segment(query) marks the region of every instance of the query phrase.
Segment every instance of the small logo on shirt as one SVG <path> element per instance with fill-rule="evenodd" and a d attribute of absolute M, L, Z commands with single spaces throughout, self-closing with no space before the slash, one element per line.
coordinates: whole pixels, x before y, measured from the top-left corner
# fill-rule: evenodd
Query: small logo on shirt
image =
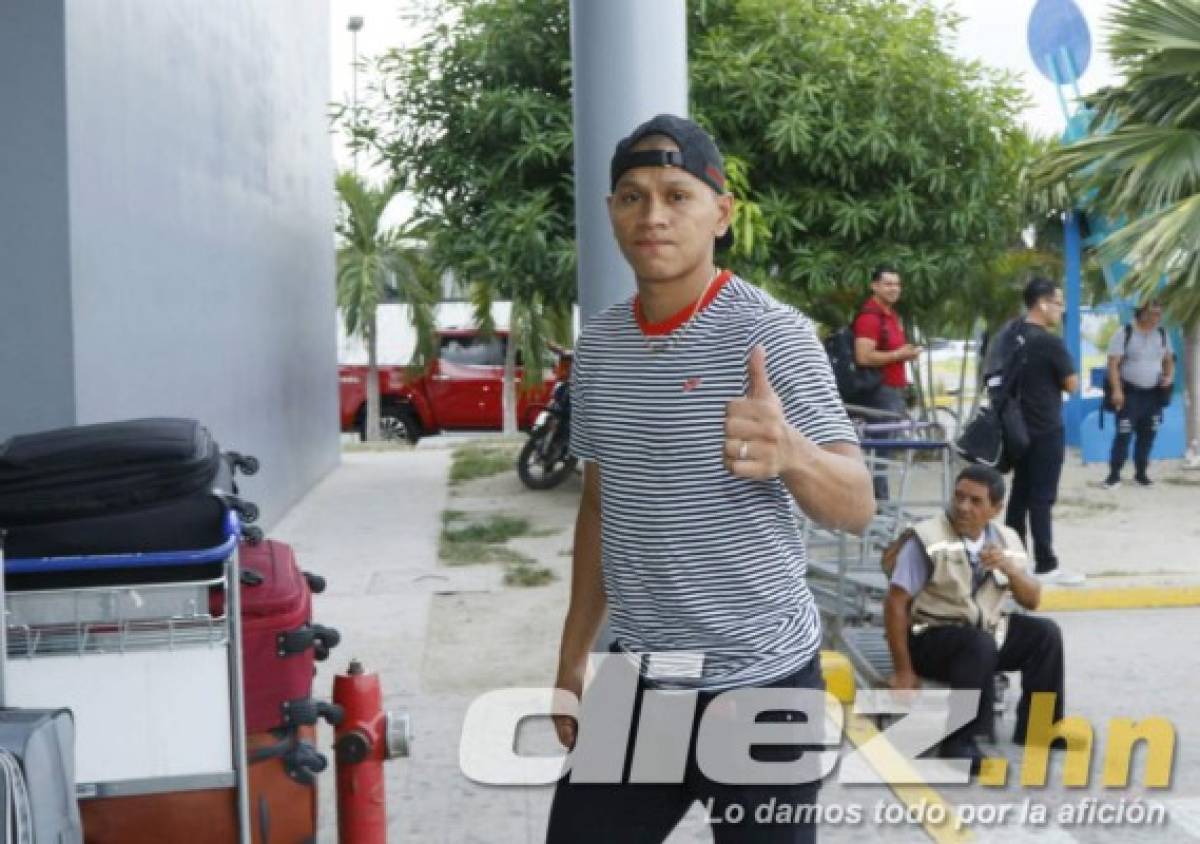
<path fill-rule="evenodd" d="M 690 392 L 696 389 L 702 384 L 702 377 L 690 377 L 683 382 L 683 386 L 682 388 L 683 392 Z"/>

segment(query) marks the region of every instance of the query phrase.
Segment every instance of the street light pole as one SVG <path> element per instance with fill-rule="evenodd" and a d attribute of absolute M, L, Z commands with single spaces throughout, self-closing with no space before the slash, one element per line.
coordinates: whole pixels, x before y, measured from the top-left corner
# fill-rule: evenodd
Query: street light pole
<path fill-rule="evenodd" d="M 352 115 L 353 125 L 357 126 L 358 116 L 357 110 L 358 104 L 357 92 L 358 88 L 358 61 L 357 34 L 363 28 L 364 19 L 360 16 L 352 16 L 348 19 L 347 26 L 352 36 Z M 352 143 L 352 166 L 354 173 L 358 175 L 357 156 L 357 140 Z"/>

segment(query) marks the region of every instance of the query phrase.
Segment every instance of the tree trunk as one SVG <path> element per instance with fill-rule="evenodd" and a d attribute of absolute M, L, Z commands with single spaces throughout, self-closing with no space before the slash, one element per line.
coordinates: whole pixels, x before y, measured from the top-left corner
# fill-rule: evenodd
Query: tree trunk
<path fill-rule="evenodd" d="M 514 435 L 518 430 L 516 414 L 517 410 L 515 373 L 516 367 L 517 335 L 516 302 L 513 306 L 514 312 L 510 320 L 510 328 L 505 349 L 505 353 L 502 388 L 502 430 L 505 435 Z"/>
<path fill-rule="evenodd" d="M 381 408 L 379 384 L 379 371 L 377 357 L 377 315 L 372 314 L 366 327 L 365 336 L 368 360 L 367 385 L 367 400 L 365 438 L 368 442 L 376 442 L 381 439 L 380 422 L 380 414 Z"/>
<path fill-rule="evenodd" d="M 1186 432 L 1189 455 L 1193 460 L 1200 461 L 1200 323 L 1185 331 L 1184 347 L 1184 365 L 1182 369 L 1185 374 L 1185 410 Z"/>

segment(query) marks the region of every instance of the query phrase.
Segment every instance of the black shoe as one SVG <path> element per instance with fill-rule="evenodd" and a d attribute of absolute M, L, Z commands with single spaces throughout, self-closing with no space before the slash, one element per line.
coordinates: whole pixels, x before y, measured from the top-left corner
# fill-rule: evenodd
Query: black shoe
<path fill-rule="evenodd" d="M 938 757 L 945 759 L 970 759 L 970 776 L 979 776 L 985 756 L 973 739 L 948 739 L 941 744 L 938 750 Z"/>
<path fill-rule="evenodd" d="M 1121 483 L 1119 476 L 1110 474 L 1101 484 L 1102 488 L 1106 490 L 1112 490 L 1120 487 Z"/>
<path fill-rule="evenodd" d="M 1146 475 L 1143 474 L 1135 476 L 1135 482 L 1142 487 L 1152 487 L 1155 483 Z"/>

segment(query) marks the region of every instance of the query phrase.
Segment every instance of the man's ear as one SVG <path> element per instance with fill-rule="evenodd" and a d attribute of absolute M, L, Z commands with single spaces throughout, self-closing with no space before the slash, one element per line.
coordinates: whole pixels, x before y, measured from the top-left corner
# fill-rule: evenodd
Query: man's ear
<path fill-rule="evenodd" d="M 716 234 L 717 237 L 723 236 L 729 229 L 732 223 L 733 213 L 736 200 L 732 194 L 721 194 L 716 197 L 719 210 L 718 224 Z"/>

